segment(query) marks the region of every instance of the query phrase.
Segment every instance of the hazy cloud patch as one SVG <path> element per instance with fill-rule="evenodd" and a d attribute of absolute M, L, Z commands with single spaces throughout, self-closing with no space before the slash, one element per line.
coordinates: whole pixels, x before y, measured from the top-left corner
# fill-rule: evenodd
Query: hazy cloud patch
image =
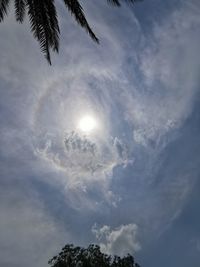
<path fill-rule="evenodd" d="M 27 266 L 25 265 L 33 266 L 37 265 L 42 267 L 46 266 L 49 257 L 57 251 L 58 247 L 62 245 L 66 241 L 69 236 L 67 232 L 46 212 L 43 205 L 40 201 L 36 192 L 31 189 L 25 192 L 17 187 L 13 188 L 3 186 L 0 190 L 0 211 L 1 215 L 0 226 L 1 230 L 0 239 L 0 257 L 5 266 Z"/>

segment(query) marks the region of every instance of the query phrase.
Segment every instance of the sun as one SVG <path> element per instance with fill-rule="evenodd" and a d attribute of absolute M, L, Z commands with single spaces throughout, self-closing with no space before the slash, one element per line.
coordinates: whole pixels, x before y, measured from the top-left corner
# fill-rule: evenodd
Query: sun
<path fill-rule="evenodd" d="M 97 127 L 97 122 L 94 117 L 90 116 L 91 115 L 87 115 L 83 117 L 82 117 L 79 122 L 78 127 L 81 131 L 85 133 L 89 133 L 96 129 Z"/>

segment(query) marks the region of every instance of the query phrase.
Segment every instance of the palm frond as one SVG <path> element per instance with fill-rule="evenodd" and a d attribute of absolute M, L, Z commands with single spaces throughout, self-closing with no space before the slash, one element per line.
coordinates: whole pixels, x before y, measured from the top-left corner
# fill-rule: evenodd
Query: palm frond
<path fill-rule="evenodd" d="M 123 1 L 133 3 L 137 1 L 141 1 L 139 0 L 107 0 L 108 2 L 109 3 L 116 6 L 121 6 L 121 2 Z"/>
<path fill-rule="evenodd" d="M 83 9 L 78 0 L 63 0 L 66 6 L 71 13 L 75 18 L 78 23 L 79 24 L 87 31 L 90 36 L 95 42 L 99 43 L 99 40 L 94 33 L 88 23 L 84 14 L 84 13 Z"/>
<path fill-rule="evenodd" d="M 26 3 L 25 0 L 15 0 L 15 12 L 16 20 L 21 23 L 23 22 L 25 14 Z"/>
<path fill-rule="evenodd" d="M 59 51 L 59 35 L 60 33 L 55 4 L 55 0 L 13 0 L 15 8 L 15 12 L 16 20 L 21 23 L 23 22 L 25 16 L 26 10 L 28 14 L 32 32 L 34 37 L 40 43 L 40 47 L 50 65 L 51 63 L 50 49 L 57 52 Z M 95 34 L 91 28 L 85 16 L 84 11 L 81 5 L 78 0 L 62 0 L 69 11 L 75 18 L 77 22 L 81 27 L 85 29 L 90 36 L 95 42 L 99 43 L 99 41 Z M 0 23 L 4 18 L 6 14 L 7 16 L 10 0 L 0 0 Z M 134 3 L 137 1 L 143 1 L 141 0 L 107 0 L 107 2 L 116 6 L 120 6 L 122 2 Z"/>
<path fill-rule="evenodd" d="M 113 5 L 120 6 L 120 4 L 119 0 L 107 0 L 108 2 L 109 3 Z"/>
<path fill-rule="evenodd" d="M 47 26 L 49 33 L 49 37 L 50 45 L 53 51 L 54 51 L 58 52 L 59 48 L 59 37 L 60 31 L 58 22 L 56 9 L 55 7 L 54 0 L 44 0 L 46 1 L 45 6 L 45 11 L 47 16 L 46 19 Z"/>
<path fill-rule="evenodd" d="M 41 50 L 44 54 L 50 65 L 51 63 L 50 48 L 54 51 L 58 52 L 59 48 L 59 28 L 54 0 L 47 0 L 43 1 L 39 0 L 27 0 L 28 12 L 30 22 L 31 26 L 31 31 L 32 31 L 35 38 L 39 41 Z"/>
<path fill-rule="evenodd" d="M 5 15 L 7 15 L 9 5 L 10 1 L 11 0 L 0 0 L 0 22 L 2 22 L 4 18 Z"/>

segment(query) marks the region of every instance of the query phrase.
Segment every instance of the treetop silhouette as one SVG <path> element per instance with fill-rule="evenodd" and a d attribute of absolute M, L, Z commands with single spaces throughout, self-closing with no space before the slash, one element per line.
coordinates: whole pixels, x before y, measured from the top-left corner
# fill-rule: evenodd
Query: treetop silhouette
<path fill-rule="evenodd" d="M 47 263 L 49 263 L 51 267 L 140 267 L 138 263 L 135 262 L 133 257 L 129 253 L 126 257 L 113 256 L 105 254 L 100 251 L 100 247 L 97 245 L 92 244 L 87 247 L 89 248 L 76 247 L 71 244 L 69 244 L 62 248 L 62 251 L 57 255 L 59 256 L 55 256 Z"/>

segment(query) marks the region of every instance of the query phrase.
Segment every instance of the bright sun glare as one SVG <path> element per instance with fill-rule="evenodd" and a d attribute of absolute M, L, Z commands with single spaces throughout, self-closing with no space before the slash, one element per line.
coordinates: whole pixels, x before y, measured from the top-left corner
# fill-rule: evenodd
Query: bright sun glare
<path fill-rule="evenodd" d="M 91 116 L 87 115 L 89 116 L 86 116 L 82 117 L 80 121 L 79 122 L 78 128 L 82 131 L 86 133 L 88 133 L 92 131 L 97 127 L 97 123 L 95 119 Z"/>

